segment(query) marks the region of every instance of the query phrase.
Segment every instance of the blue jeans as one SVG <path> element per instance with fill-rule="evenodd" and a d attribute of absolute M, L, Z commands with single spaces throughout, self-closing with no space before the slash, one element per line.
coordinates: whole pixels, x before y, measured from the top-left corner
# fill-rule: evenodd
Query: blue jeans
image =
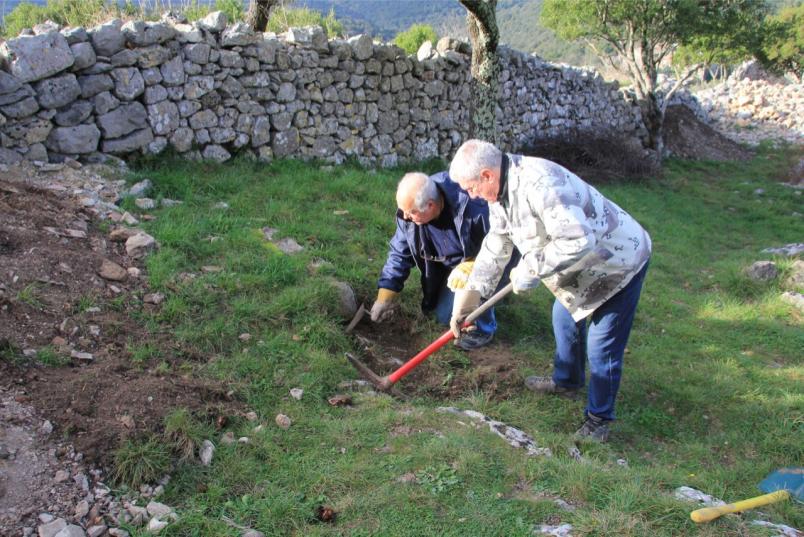
<path fill-rule="evenodd" d="M 437 321 L 442 324 L 447 325 L 449 324 L 452 312 L 454 297 L 454 293 L 445 285 L 441 290 L 436 307 L 434 311 Z M 474 322 L 478 331 L 488 334 L 494 334 L 497 328 L 496 317 L 495 319 L 494 308 L 490 308 Z"/>
<path fill-rule="evenodd" d="M 623 357 L 635 314 L 642 286 L 648 268 L 647 263 L 624 288 L 595 310 L 590 317 L 576 323 L 566 308 L 556 300 L 553 307 L 552 320 L 556 344 L 553 379 L 557 385 L 569 388 L 581 388 L 585 383 L 585 366 L 588 358 L 590 371 L 588 398 L 585 414 L 592 414 L 605 420 L 615 420 L 614 406 L 622 374 Z"/>

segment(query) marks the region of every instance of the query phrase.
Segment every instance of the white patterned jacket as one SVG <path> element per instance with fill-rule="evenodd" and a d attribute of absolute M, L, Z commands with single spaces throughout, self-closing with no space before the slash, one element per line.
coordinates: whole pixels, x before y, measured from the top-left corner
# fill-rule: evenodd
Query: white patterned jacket
<path fill-rule="evenodd" d="M 563 167 L 548 160 L 517 155 L 504 155 L 501 177 L 501 187 L 497 202 L 490 204 L 490 230 L 484 240 L 465 288 L 480 291 L 483 297 L 491 296 L 515 247 L 523 254 L 519 267 L 526 267 L 530 276 L 539 278 L 568 310 L 576 321 L 586 318 L 598 307 L 626 286 L 648 261 L 651 254 L 651 238 L 635 219 L 591 186 Z"/>

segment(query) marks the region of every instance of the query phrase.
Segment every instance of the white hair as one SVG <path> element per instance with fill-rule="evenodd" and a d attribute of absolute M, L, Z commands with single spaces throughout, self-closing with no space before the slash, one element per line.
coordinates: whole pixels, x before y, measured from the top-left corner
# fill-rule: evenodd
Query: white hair
<path fill-rule="evenodd" d="M 477 182 L 480 178 L 480 174 L 483 169 L 499 169 L 502 162 L 502 152 L 492 144 L 488 142 L 476 139 L 470 139 L 462 144 L 457 151 L 451 162 L 449 173 L 450 178 L 454 181 L 459 182 Z"/>
<path fill-rule="evenodd" d="M 439 198 L 439 192 L 435 183 L 430 177 L 423 173 L 417 172 L 411 172 L 404 175 L 400 181 L 397 190 L 398 194 L 403 189 L 409 189 L 414 193 L 413 200 L 414 208 L 418 211 L 426 211 L 429 201 L 437 202 Z"/>

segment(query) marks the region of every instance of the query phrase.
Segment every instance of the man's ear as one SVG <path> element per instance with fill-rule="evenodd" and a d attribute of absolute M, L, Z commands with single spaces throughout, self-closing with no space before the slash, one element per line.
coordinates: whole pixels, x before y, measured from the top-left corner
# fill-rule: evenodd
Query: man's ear
<path fill-rule="evenodd" d="M 493 173 L 491 169 L 487 168 L 483 168 L 480 172 L 480 179 L 484 181 L 485 182 L 489 182 L 493 177 Z"/>

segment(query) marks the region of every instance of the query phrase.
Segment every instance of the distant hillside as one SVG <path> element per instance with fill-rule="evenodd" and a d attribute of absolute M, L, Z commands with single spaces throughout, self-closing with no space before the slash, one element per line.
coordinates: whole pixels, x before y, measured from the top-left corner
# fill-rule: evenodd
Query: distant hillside
<path fill-rule="evenodd" d="M 454 37 L 466 37 L 465 10 L 457 0 L 297 0 L 294 5 L 307 7 L 327 13 L 331 8 L 350 34 L 367 33 L 388 41 L 414 23 L 427 23 L 433 26 L 440 35 L 450 35 Z M 533 52 L 547 60 L 581 65 L 597 64 L 596 59 L 584 46 L 559 39 L 550 31 L 543 28 L 539 23 L 542 0 L 498 0 L 497 19 L 502 42 L 518 50 Z"/>

